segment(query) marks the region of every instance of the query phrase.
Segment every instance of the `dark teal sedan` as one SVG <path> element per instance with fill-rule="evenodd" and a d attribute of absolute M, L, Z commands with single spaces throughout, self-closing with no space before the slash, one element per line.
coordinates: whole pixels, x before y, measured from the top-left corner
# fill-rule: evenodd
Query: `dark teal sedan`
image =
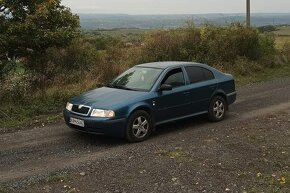
<path fill-rule="evenodd" d="M 90 91 L 73 98 L 68 102 L 64 111 L 64 118 L 68 126 L 78 131 L 95 134 L 101 134 L 114 137 L 126 138 L 130 142 L 140 142 L 146 140 L 154 130 L 157 125 L 203 114 L 207 114 L 210 121 L 220 121 L 224 119 L 229 106 L 236 101 L 235 81 L 232 75 L 223 73 L 209 66 L 204 64 L 181 62 L 159 62 L 138 65 L 128 70 L 115 79 L 112 83 L 107 86 Z"/>

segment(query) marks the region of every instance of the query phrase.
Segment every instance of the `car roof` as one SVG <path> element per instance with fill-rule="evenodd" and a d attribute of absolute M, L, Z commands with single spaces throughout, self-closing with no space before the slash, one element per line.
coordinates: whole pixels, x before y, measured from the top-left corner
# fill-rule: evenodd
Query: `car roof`
<path fill-rule="evenodd" d="M 171 61 L 167 62 L 158 62 L 148 63 L 137 65 L 135 66 L 140 67 L 154 68 L 165 69 L 173 67 L 188 66 L 195 66 L 204 67 L 208 67 L 207 65 L 198 63 L 190 62 L 180 62 L 174 61 Z"/>

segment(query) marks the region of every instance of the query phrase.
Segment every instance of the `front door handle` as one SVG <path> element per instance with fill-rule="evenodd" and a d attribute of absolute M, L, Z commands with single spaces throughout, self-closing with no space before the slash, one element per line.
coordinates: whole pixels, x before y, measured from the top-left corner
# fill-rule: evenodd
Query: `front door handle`
<path fill-rule="evenodd" d="M 182 94 L 186 95 L 190 94 L 189 90 L 188 92 L 185 92 Z"/>

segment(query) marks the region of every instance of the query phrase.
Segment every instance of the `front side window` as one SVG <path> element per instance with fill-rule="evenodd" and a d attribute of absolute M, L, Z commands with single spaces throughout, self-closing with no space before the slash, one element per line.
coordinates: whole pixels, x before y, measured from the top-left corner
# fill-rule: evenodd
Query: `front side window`
<path fill-rule="evenodd" d="M 110 87 L 122 89 L 133 90 L 149 91 L 153 86 L 157 79 L 160 75 L 162 71 L 162 69 L 152 68 L 135 67 L 128 70 L 115 79 L 109 86 Z"/>
<path fill-rule="evenodd" d="M 170 85 L 174 88 L 182 86 L 186 85 L 185 84 L 184 76 L 181 68 L 177 68 L 179 69 L 175 69 L 167 73 L 167 74 L 163 80 L 161 84 L 162 86 L 162 84 L 166 84 Z"/>
<path fill-rule="evenodd" d="M 198 67 L 186 67 L 186 71 L 188 75 L 190 83 L 196 83 L 200 82 L 214 79 L 214 76 L 212 72 L 204 68 Z"/>

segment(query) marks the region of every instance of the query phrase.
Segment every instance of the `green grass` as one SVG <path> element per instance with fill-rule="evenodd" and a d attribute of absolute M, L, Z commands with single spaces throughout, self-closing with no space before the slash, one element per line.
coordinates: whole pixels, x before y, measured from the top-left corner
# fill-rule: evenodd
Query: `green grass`
<path fill-rule="evenodd" d="M 23 128 L 29 126 L 42 126 L 51 123 L 56 122 L 62 119 L 62 111 L 66 104 L 67 100 L 73 96 L 80 94 L 80 93 L 84 87 L 80 85 L 73 85 L 71 86 L 67 86 L 66 88 L 58 87 L 51 88 L 46 91 L 45 97 L 41 97 L 41 93 L 35 93 L 35 96 L 33 98 L 21 99 L 16 99 L 19 101 L 15 102 L 6 103 L 0 107 L 0 132 L 7 132 L 15 130 L 13 129 Z"/>
<path fill-rule="evenodd" d="M 20 73 L 24 73 L 25 72 L 25 68 L 23 63 L 19 62 L 18 63 L 17 61 L 16 66 L 15 72 Z"/>
<path fill-rule="evenodd" d="M 6 187 L 0 185 L 0 193 L 8 193 L 8 191 Z"/>
<path fill-rule="evenodd" d="M 235 77 L 237 85 L 238 87 L 249 84 L 254 83 L 270 80 L 271 80 L 284 77 L 290 77 L 290 64 L 288 65 L 283 65 L 278 67 L 270 68 L 266 68 L 262 71 L 248 76 L 239 76 L 239 75 Z"/>
<path fill-rule="evenodd" d="M 288 27 L 282 27 L 278 28 L 278 30 L 274 32 L 276 40 L 276 48 L 281 49 L 287 42 L 290 43 L 290 26 L 286 26 Z"/>

